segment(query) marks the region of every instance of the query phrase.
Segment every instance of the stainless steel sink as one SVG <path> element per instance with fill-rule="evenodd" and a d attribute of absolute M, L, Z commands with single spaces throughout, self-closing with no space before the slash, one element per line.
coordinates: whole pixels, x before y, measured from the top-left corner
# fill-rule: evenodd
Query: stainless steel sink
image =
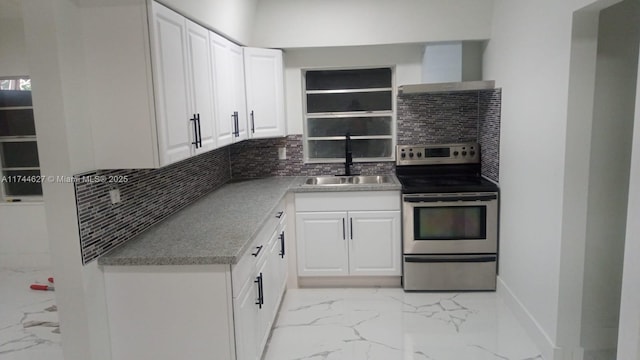
<path fill-rule="evenodd" d="M 388 175 L 373 175 L 371 176 L 354 176 L 350 178 L 352 184 L 386 184 L 393 183 L 393 178 Z"/>
<path fill-rule="evenodd" d="M 349 184 L 350 177 L 328 176 L 320 176 L 316 177 L 308 177 L 304 184 L 311 185 L 345 185 Z"/>
<path fill-rule="evenodd" d="M 372 175 L 370 176 L 324 176 L 310 177 L 306 179 L 305 184 L 306 185 L 339 186 L 340 185 L 353 185 L 390 184 L 394 182 L 392 176 L 386 175 Z"/>

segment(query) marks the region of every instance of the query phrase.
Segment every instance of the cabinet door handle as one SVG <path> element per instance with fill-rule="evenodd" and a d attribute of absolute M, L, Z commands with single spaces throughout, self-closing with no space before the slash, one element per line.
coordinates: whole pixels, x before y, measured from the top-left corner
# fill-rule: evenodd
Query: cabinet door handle
<path fill-rule="evenodd" d="M 264 304 L 263 284 L 263 275 L 261 272 L 258 277 L 257 276 L 255 281 L 254 279 L 254 283 L 256 283 L 258 287 L 258 298 L 255 304 L 258 305 L 261 310 L 263 304 Z"/>
<path fill-rule="evenodd" d="M 350 239 L 353 240 L 353 220 L 354 219 L 350 218 Z"/>
<path fill-rule="evenodd" d="M 343 240 L 346 240 L 346 231 L 345 220 L 346 219 L 342 218 L 343 235 Z"/>
<path fill-rule="evenodd" d="M 282 217 L 284 213 L 284 211 L 279 211 L 278 213 L 277 211 L 276 218 L 278 218 L 278 219 Z"/>
<path fill-rule="evenodd" d="M 257 251 L 256 252 L 251 254 L 252 256 L 257 257 L 261 250 L 262 250 L 263 246 L 264 245 L 261 245 L 256 247 Z"/>
<path fill-rule="evenodd" d="M 202 145 L 201 127 L 200 119 L 200 113 L 196 114 L 197 127 L 198 139 L 199 146 L 201 149 Z"/>
<path fill-rule="evenodd" d="M 281 245 L 281 251 L 279 255 L 282 257 L 280 258 L 284 258 L 285 254 L 285 234 L 283 230 L 280 235 Z"/>
<path fill-rule="evenodd" d="M 194 141 L 191 143 L 196 146 L 195 147 L 197 150 L 199 146 L 198 139 L 198 131 L 197 118 L 195 113 L 190 120 L 191 121 L 193 121 L 194 131 Z"/>
<path fill-rule="evenodd" d="M 254 116 L 254 112 L 253 109 L 250 113 L 251 121 L 251 129 L 252 133 L 255 133 L 255 125 Z"/>
<path fill-rule="evenodd" d="M 239 115 L 237 111 L 235 111 L 232 115 L 233 120 L 234 118 L 234 126 L 235 130 L 234 133 L 235 137 L 239 137 L 240 130 L 239 129 Z"/>

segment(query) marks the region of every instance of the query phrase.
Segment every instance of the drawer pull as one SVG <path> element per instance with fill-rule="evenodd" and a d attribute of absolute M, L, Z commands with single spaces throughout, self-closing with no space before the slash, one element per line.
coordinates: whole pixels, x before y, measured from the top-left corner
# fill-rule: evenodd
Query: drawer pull
<path fill-rule="evenodd" d="M 257 257 L 261 250 L 262 250 L 263 246 L 261 245 L 256 247 L 257 251 L 256 252 L 251 254 L 252 256 Z"/>
<path fill-rule="evenodd" d="M 276 218 L 280 219 L 283 215 L 284 213 L 283 211 L 279 211 L 278 213 L 277 211 Z"/>
<path fill-rule="evenodd" d="M 280 235 L 281 246 L 281 250 L 279 256 L 280 254 L 281 258 L 284 258 L 285 254 L 285 234 L 283 230 Z"/>

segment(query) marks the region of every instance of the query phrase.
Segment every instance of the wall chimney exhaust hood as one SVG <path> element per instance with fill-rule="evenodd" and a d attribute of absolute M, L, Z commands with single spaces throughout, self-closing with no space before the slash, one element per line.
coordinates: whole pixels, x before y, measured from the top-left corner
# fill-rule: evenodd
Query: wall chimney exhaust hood
<path fill-rule="evenodd" d="M 421 84 L 399 86 L 399 95 L 406 94 L 429 93 L 494 89 L 495 81 L 482 81 L 482 55 L 483 43 L 479 41 L 454 42 L 428 43 L 425 47 L 422 62 L 422 69 Z"/>
<path fill-rule="evenodd" d="M 404 85 L 398 86 L 398 94 L 401 95 L 406 94 L 429 93 L 460 91 L 471 91 L 493 89 L 495 88 L 495 81 L 491 80 L 485 81 L 470 81 L 456 82 L 434 83 Z"/>

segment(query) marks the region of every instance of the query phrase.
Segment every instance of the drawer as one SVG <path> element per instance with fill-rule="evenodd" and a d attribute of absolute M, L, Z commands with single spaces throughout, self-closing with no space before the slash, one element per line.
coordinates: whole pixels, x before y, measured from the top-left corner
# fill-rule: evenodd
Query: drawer
<path fill-rule="evenodd" d="M 232 265 L 232 281 L 233 297 L 237 297 L 240 292 L 240 289 L 248 277 L 252 275 L 262 264 L 267 259 L 268 247 L 276 232 L 279 232 L 286 219 L 285 202 L 281 201 L 264 224 L 256 234 L 248 250 L 242 255 L 237 264 Z M 257 253 L 257 256 L 252 255 Z"/>

